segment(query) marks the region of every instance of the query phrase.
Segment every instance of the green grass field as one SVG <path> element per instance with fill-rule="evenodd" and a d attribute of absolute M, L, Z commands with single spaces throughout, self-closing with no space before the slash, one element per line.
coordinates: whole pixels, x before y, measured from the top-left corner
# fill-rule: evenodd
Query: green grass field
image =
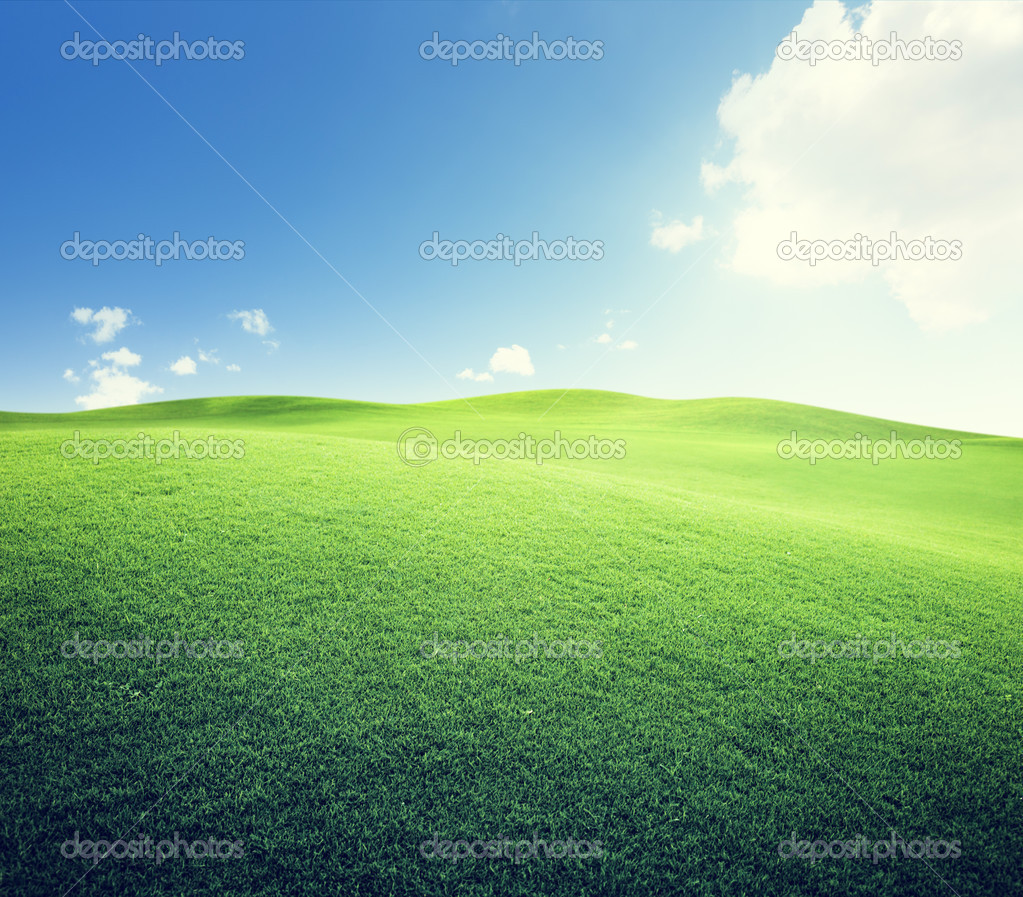
<path fill-rule="evenodd" d="M 1022 440 L 936 430 L 805 406 L 750 399 L 667 401 L 576 390 L 532 393 L 444 403 L 404 407 L 285 396 L 158 403 L 64 415 L 1 414 L 2 773 L 3 894 L 690 895 L 1005 895 L 1023 892 Z M 397 437 L 410 426 L 478 440 L 534 436 L 625 440 L 624 459 L 436 460 L 415 468 L 398 457 Z M 958 460 L 782 460 L 775 447 L 794 430 L 808 438 L 960 439 Z M 168 438 L 177 429 L 184 439 L 244 440 L 244 458 L 163 460 L 63 457 L 64 439 Z M 65 857 L 77 832 L 81 841 L 239 841 L 234 856 L 214 857 Z M 66 656 L 68 641 L 175 640 L 239 644 L 227 657 Z M 782 841 L 848 842 L 861 836 L 871 844 L 866 857 L 781 858 Z M 509 657 L 425 657 L 433 637 L 453 643 L 510 641 Z M 793 656 L 783 642 L 868 640 L 865 656 Z M 481 857 L 428 858 L 436 843 L 508 840 Z M 527 856 L 538 839 L 586 841 L 597 856 Z M 530 655 L 520 642 L 585 641 L 579 656 Z M 956 643 L 954 656 L 892 650 L 891 638 Z M 955 856 L 914 858 L 915 840 L 956 844 Z M 911 845 L 879 850 L 894 835 Z"/>

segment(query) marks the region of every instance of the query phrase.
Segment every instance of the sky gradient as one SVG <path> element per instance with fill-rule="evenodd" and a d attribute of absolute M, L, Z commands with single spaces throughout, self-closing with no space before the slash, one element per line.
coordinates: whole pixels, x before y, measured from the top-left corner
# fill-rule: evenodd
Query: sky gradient
<path fill-rule="evenodd" d="M 1017 158 L 1023 132 L 1023 8 L 1006 3 L 873 4 L 854 15 L 839 3 L 806 3 L 144 4 L 4 3 L 0 16 L 13 41 L 3 60 L 5 122 L 4 303 L 9 322 L 0 359 L 0 410 L 56 412 L 137 401 L 248 394 L 306 395 L 404 403 L 531 389 L 585 387 L 667 398 L 745 396 L 801 402 L 921 424 L 1023 436 L 1019 399 L 1021 314 L 1017 239 L 1023 223 L 1023 176 Z M 888 239 L 960 241 L 960 260 L 783 262 L 776 247 L 794 232 L 808 240 Z M 959 41 L 960 58 L 892 61 L 779 59 L 775 48 L 793 31 L 806 40 L 886 39 Z M 419 49 L 436 31 L 442 40 L 599 40 L 601 59 L 425 61 Z M 78 31 L 82 40 L 167 40 L 244 42 L 240 59 L 147 61 L 65 59 L 60 47 Z M 424 261 L 419 247 L 436 232 L 441 240 L 588 241 L 601 247 L 600 259 Z M 243 243 L 242 257 L 164 261 L 64 258 L 61 247 L 76 234 L 90 241 L 173 240 Z"/>

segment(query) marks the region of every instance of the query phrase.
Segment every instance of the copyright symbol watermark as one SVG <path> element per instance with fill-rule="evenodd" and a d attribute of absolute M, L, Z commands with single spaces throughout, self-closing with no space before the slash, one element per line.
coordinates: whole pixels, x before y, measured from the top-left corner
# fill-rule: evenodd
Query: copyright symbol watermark
<path fill-rule="evenodd" d="M 422 467 L 434 460 L 438 457 L 438 445 L 436 437 L 428 429 L 421 427 L 409 427 L 399 437 L 397 443 L 397 450 L 399 457 L 406 464 L 413 467 Z"/>

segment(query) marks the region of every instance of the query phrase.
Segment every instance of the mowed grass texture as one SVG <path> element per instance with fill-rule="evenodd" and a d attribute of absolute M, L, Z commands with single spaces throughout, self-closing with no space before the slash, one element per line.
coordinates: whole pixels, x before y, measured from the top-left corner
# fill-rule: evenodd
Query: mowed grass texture
<path fill-rule="evenodd" d="M 882 894 L 1012 894 L 1023 890 L 1021 555 L 1023 441 L 897 424 L 799 405 L 742 399 L 672 402 L 582 391 L 558 393 L 517 393 L 463 402 L 404 407 L 274 396 L 170 402 L 70 415 L 0 415 L 2 658 L 0 891 L 12 894 Z M 399 458 L 395 442 L 409 426 L 478 440 L 518 436 L 625 439 L 621 460 L 443 460 L 412 468 Z M 793 431 L 810 439 L 887 438 L 893 428 L 901 439 L 960 439 L 959 460 L 783 460 L 775 447 Z M 243 439 L 245 457 L 220 460 L 64 459 L 59 446 L 77 430 L 82 438 Z M 227 657 L 63 657 L 62 645 L 79 640 L 210 640 L 239 647 Z M 65 857 L 62 844 L 78 841 L 227 841 L 241 848 L 225 857 Z M 866 839 L 866 858 L 782 859 L 778 846 L 792 838 L 822 843 Z M 436 640 L 511 642 L 511 655 L 457 660 L 430 655 Z M 873 857 L 893 837 L 956 844 L 957 858 Z M 511 857 L 425 858 L 437 843 L 512 841 Z M 793 656 L 790 639 L 869 642 L 863 656 Z M 534 839 L 599 843 L 600 857 L 529 856 Z M 955 642 L 957 657 L 876 648 L 892 639 Z M 595 645 L 559 659 L 518 645 L 533 638 Z"/>

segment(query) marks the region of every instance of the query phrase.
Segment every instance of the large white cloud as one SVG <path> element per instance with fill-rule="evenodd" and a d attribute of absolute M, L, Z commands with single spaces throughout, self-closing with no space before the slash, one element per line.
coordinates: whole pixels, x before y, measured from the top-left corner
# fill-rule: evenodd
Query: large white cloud
<path fill-rule="evenodd" d="M 893 31 L 903 41 L 931 39 L 962 42 L 960 60 L 886 61 L 874 66 L 870 60 L 824 60 L 811 67 L 806 61 L 774 59 L 768 72 L 753 78 L 746 74 L 737 77 L 718 108 L 719 124 L 735 144 L 731 160 L 726 165 L 704 164 L 701 179 L 709 192 L 731 183 L 743 188 L 742 207 L 734 219 L 734 246 L 728 263 L 736 271 L 781 285 L 822 286 L 881 278 L 894 298 L 904 303 L 913 319 L 927 329 L 953 328 L 984 320 L 1018 296 L 1017 243 L 1023 220 L 1023 170 L 1018 157 L 1023 137 L 1023 4 L 984 2 L 874 3 L 852 11 L 836 0 L 815 3 L 794 28 L 799 40 L 852 40 L 857 33 L 886 42 Z M 858 233 L 886 240 L 892 230 L 903 240 L 944 239 L 962 241 L 961 261 L 894 261 L 872 268 L 869 262 L 825 261 L 815 265 L 778 259 L 776 246 L 795 230 L 801 239 L 846 240 Z"/>

